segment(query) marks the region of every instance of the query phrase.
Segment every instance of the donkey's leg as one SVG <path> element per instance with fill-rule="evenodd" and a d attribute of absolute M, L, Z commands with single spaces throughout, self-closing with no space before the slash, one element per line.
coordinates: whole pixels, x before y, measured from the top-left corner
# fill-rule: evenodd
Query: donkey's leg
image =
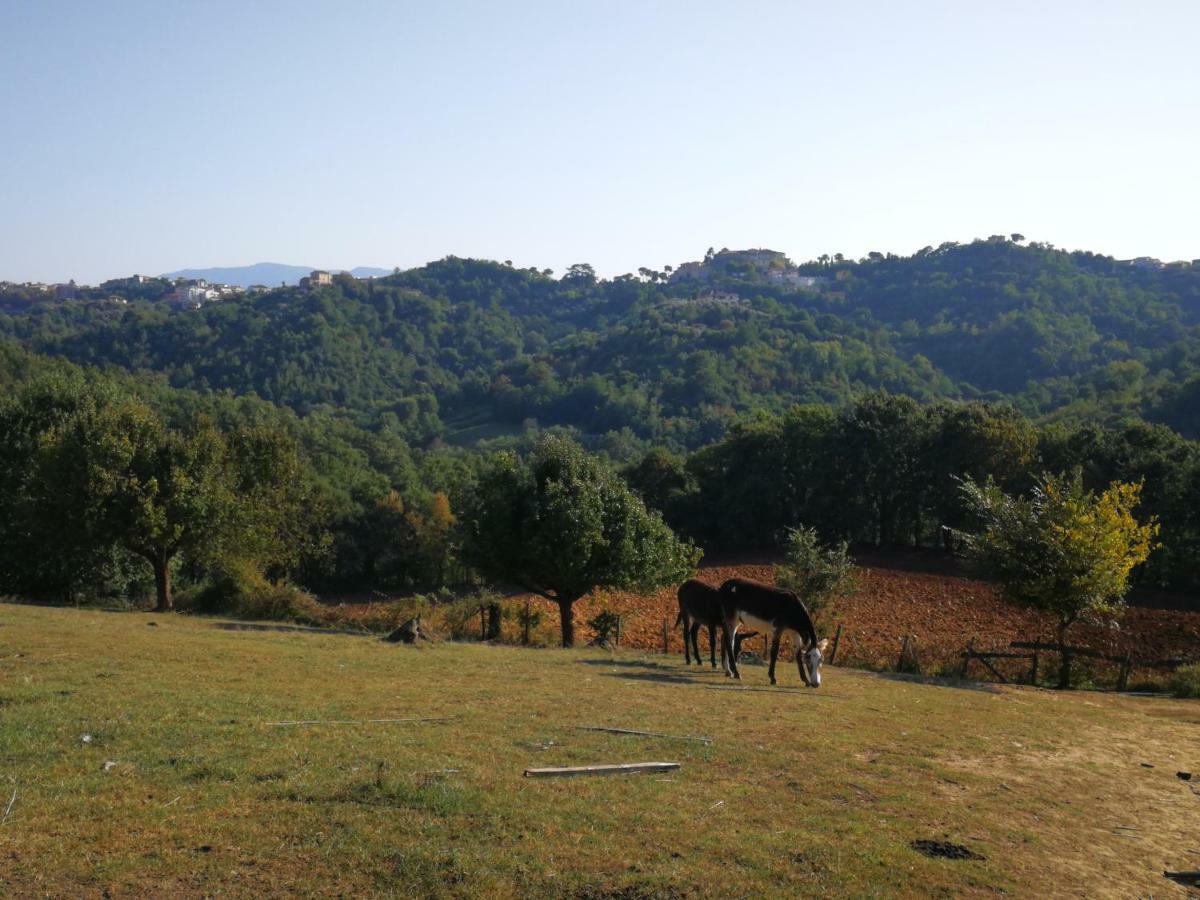
<path fill-rule="evenodd" d="M 717 666 L 716 653 L 716 636 L 717 626 L 710 622 L 708 625 L 709 644 L 711 665 L 714 670 Z"/>
<path fill-rule="evenodd" d="M 702 666 L 702 659 L 698 645 L 698 635 L 703 623 L 699 621 L 694 619 L 689 634 L 695 661 L 698 666 Z"/>
<path fill-rule="evenodd" d="M 803 682 L 807 686 L 812 687 L 813 685 L 808 672 L 805 660 L 805 653 L 807 646 L 802 636 L 798 633 L 794 633 L 793 640 L 796 646 L 796 662 L 799 673 Z"/>
<path fill-rule="evenodd" d="M 685 659 L 685 664 L 689 666 L 691 661 L 689 643 L 689 633 L 691 625 L 690 618 L 686 611 L 681 605 L 680 618 L 683 625 L 683 639 Z"/>
<path fill-rule="evenodd" d="M 726 616 L 722 624 L 722 645 L 725 664 L 725 671 L 727 676 L 740 679 L 736 658 L 733 652 L 733 637 L 736 633 L 738 622 L 736 614 L 732 617 Z"/>
<path fill-rule="evenodd" d="M 782 628 L 775 628 L 771 644 L 769 674 L 770 682 L 773 686 L 777 683 L 775 673 L 776 664 L 782 632 Z"/>

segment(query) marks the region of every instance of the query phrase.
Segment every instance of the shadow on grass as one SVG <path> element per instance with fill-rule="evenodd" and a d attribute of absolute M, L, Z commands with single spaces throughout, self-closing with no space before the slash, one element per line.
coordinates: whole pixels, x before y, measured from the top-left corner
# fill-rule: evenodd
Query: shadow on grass
<path fill-rule="evenodd" d="M 604 672 L 604 677 L 616 678 L 622 680 L 685 685 L 703 685 L 708 683 L 704 680 L 688 677 L 684 674 L 672 674 L 668 672 L 655 673 L 649 672 Z"/>
<path fill-rule="evenodd" d="M 1000 693 L 1001 685 L 992 682 L 974 681 L 959 678 L 878 671 L 864 671 L 865 674 L 884 679 L 898 682 L 975 691 L 987 693 Z"/>
<path fill-rule="evenodd" d="M 581 659 L 577 661 L 584 665 L 649 669 L 659 671 L 676 671 L 677 665 L 652 661 L 627 659 L 615 657 L 607 659 Z"/>
<path fill-rule="evenodd" d="M 735 692 L 758 692 L 812 695 L 816 697 L 834 697 L 835 695 L 820 690 L 801 686 L 771 685 L 754 686 L 734 683 L 735 684 L 707 685 L 707 689 Z"/>
<path fill-rule="evenodd" d="M 340 629 L 330 629 L 310 626 L 292 625 L 279 625 L 233 622 L 217 622 L 210 624 L 212 628 L 229 631 L 270 632 L 285 632 L 327 635 L 336 635 L 373 638 L 380 639 L 382 635 L 369 632 Z"/>

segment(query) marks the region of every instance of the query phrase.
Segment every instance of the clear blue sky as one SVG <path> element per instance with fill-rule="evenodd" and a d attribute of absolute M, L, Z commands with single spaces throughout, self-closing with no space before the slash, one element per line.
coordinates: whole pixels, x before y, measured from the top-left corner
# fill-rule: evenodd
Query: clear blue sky
<path fill-rule="evenodd" d="M 825 252 L 912 251 L 926 244 L 1015 231 L 1065 247 L 1168 259 L 1200 257 L 1200 2 L 1002 2 L 998 3 L 660 2 L 215 2 L 0 0 L 0 279 L 96 281 L 114 275 L 267 260 L 321 266 L 411 266 L 452 253 L 554 268 L 585 260 L 609 275 L 698 258 L 707 247 L 766 246 L 804 260 Z"/>

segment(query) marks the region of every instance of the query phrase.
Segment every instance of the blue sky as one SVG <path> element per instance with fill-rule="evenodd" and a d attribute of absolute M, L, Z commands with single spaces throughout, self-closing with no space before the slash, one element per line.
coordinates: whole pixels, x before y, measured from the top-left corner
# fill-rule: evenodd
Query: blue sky
<path fill-rule="evenodd" d="M 565 2 L 77 2 L 0 0 L 0 279 L 94 281 L 120 274 L 269 261 L 326 266 L 411 266 L 452 253 L 557 269 L 585 260 L 607 275 L 697 258 L 709 247 L 769 246 L 802 260 L 827 252 L 912 251 L 924 245 L 1014 231 L 1061 246 L 1168 259 L 1200 257 L 1200 2 L 839 3 Z"/>

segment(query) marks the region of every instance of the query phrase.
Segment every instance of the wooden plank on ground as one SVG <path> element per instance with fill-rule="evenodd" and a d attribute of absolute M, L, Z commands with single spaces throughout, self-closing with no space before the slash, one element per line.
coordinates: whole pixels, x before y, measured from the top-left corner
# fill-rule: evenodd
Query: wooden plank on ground
<path fill-rule="evenodd" d="M 660 738 L 674 740 L 701 742 L 707 744 L 711 744 L 713 739 L 709 737 L 674 735 L 663 733 L 599 726 L 582 725 L 575 728 L 582 730 L 646 737 Z"/>
<path fill-rule="evenodd" d="M 614 775 L 672 771 L 680 768 L 680 764 L 671 762 L 645 762 L 641 763 L 612 764 L 570 767 L 556 767 L 525 769 L 524 777 L 573 777 L 591 775 Z"/>

